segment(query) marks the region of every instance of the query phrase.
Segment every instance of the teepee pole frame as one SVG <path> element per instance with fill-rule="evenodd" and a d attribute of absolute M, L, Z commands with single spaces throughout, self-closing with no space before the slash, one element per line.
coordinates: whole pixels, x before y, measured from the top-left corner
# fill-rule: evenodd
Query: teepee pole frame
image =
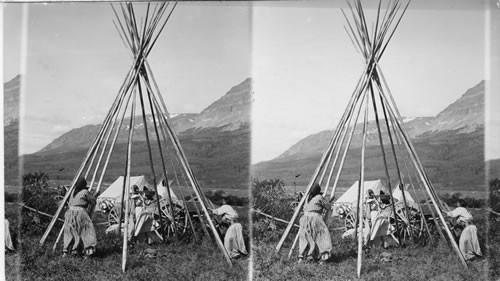
<path fill-rule="evenodd" d="M 123 34 L 122 39 L 127 38 L 126 45 L 128 45 L 136 58 L 141 57 L 141 63 L 139 67 L 142 79 L 147 88 L 148 98 L 150 101 L 150 95 L 151 89 L 145 66 L 147 59 L 146 57 L 154 43 L 160 34 L 161 30 L 157 33 L 156 37 L 150 45 L 150 42 L 154 35 L 154 30 L 159 23 L 161 17 L 167 9 L 169 3 L 163 3 L 159 7 L 161 12 L 156 13 L 157 4 L 153 13 L 155 15 L 146 31 L 146 23 L 144 26 L 141 38 L 139 35 L 139 30 L 136 23 L 135 13 L 132 5 L 127 5 L 127 12 L 122 4 L 120 5 L 123 13 L 124 21 L 127 23 L 128 35 L 124 31 L 123 25 L 114 8 L 113 10 L 122 29 Z M 155 196 L 157 200 L 158 210 L 161 215 L 161 209 L 159 197 L 157 189 L 156 174 L 154 170 L 154 167 L 146 120 L 145 115 L 145 109 L 143 99 L 142 90 L 139 82 L 138 86 L 140 92 L 141 103 L 149 155 L 151 167 L 153 175 L 153 183 L 155 187 Z M 156 125 L 156 120 L 152 108 L 151 110 L 155 124 L 155 130 L 157 137 L 158 144 L 162 157 L 162 161 L 165 179 L 168 181 L 165 169 L 161 146 Z M 169 198 L 169 205 L 172 216 L 174 213 L 173 206 L 171 198 L 170 189 L 167 184 L 167 190 Z M 176 6 L 176 3 L 163 24 L 162 29 L 166 24 Z M 148 3 L 145 23 L 148 20 L 150 8 L 150 4 Z M 174 235 L 177 239 L 177 235 L 175 221 L 172 221 L 174 231 Z M 163 219 L 160 214 L 160 225 L 163 225 Z"/>
<path fill-rule="evenodd" d="M 356 226 L 358 234 L 358 262 L 357 273 L 360 278 L 362 266 L 362 245 L 364 186 L 364 156 L 366 144 L 366 138 L 369 91 L 370 91 L 375 113 L 375 119 L 387 177 L 391 195 L 392 191 L 387 159 L 382 136 L 381 126 L 378 115 L 374 89 L 375 84 L 380 100 L 380 104 L 385 117 L 385 123 L 389 135 L 390 147 L 393 154 L 404 202 L 405 216 L 408 221 L 408 208 L 401 171 L 392 133 L 399 140 L 405 145 L 409 157 L 423 185 L 435 208 L 455 251 L 464 265 L 467 265 L 451 234 L 441 211 L 442 204 L 426 173 L 402 124 L 402 119 L 396 106 L 394 100 L 378 62 L 386 49 L 409 6 L 410 0 L 403 6 L 399 0 L 388 2 L 384 15 L 381 17 L 381 1 L 379 1 L 375 26 L 370 35 L 362 6 L 360 0 L 355 0 L 353 6 L 348 2 L 352 17 L 351 20 L 341 8 L 343 14 L 347 21 L 347 27 L 344 27 L 353 45 L 363 56 L 365 63 L 365 68 L 338 126 L 309 182 L 303 197 L 300 201 L 286 229 L 277 246 L 276 251 L 280 250 L 307 197 L 313 185 L 319 178 L 322 183 L 327 169 L 331 169 L 327 181 L 327 190 L 329 189 L 330 181 L 337 164 L 338 157 L 344 143 L 347 130 L 351 121 L 351 114 L 359 101 L 359 97 L 363 95 L 368 96 L 365 106 L 365 120 L 363 130 L 363 138 L 360 177 L 358 189 L 358 202 Z M 351 135 L 346 145 L 330 197 L 334 196 L 338 180 L 342 170 L 345 157 L 349 148 Z M 397 216 L 393 203 L 393 212 L 395 217 Z M 354 133 L 356 124 L 353 124 L 352 133 Z M 427 222 L 424 221 L 426 228 L 429 233 Z M 333 164 L 331 161 L 335 152 Z M 289 257 L 294 249 L 293 245 Z M 390 119 L 392 126 L 388 123 Z"/>
<path fill-rule="evenodd" d="M 174 148 L 185 173 L 202 208 L 205 216 L 219 247 L 222 251 L 229 265 L 233 264 L 213 224 L 206 206 L 208 203 L 213 208 L 212 204 L 207 200 L 200 187 L 189 164 L 175 132 L 169 121 L 169 115 L 162 97 L 159 92 L 156 82 L 152 79 L 157 90 L 159 102 L 155 98 L 147 74 L 152 72 L 146 59 L 158 39 L 161 32 L 165 27 L 177 4 L 176 2 L 168 13 L 166 20 L 161 20 L 169 8 L 169 3 L 163 3 L 156 5 L 150 18 L 150 5 L 148 4 L 146 19 L 140 33 L 132 3 L 118 5 L 122 15 L 122 20 L 117 10 L 112 4 L 112 9 L 118 23 L 113 22 L 125 46 L 129 47 L 134 55 L 134 61 L 100 129 L 88 150 L 84 160 L 77 172 L 72 184 L 40 242 L 42 245 L 47 238 L 70 195 L 74 191 L 76 180 L 84 173 L 87 177 L 94 166 L 95 159 L 99 156 L 91 182 L 92 186 L 101 165 L 100 164 L 107 149 L 108 152 L 96 190 L 99 190 L 122 124 L 124 119 L 131 96 L 134 95 L 130 122 L 127 153 L 127 160 L 125 170 L 124 186 L 122 192 L 122 203 L 125 203 L 125 232 L 123 238 L 122 270 L 126 270 L 128 243 L 128 229 L 130 208 L 129 203 L 131 154 L 134 126 L 137 88 L 140 92 L 142 113 L 144 125 L 147 126 L 145 119 L 145 111 L 141 87 L 141 77 L 143 80 L 143 84 L 147 86 L 149 100 L 152 113 L 157 112 L 160 127 L 165 130 L 169 138 L 164 138 L 165 143 L 169 139 Z M 118 115 L 125 99 L 127 101 L 110 147 L 107 148 L 110 137 L 117 121 Z M 149 146 L 150 160 L 152 162 L 151 148 Z M 171 200 L 169 186 L 167 189 Z M 192 222 L 189 223 L 195 232 Z M 157 138 L 160 134 L 156 129 Z M 166 167 L 164 173 L 166 177 Z"/>

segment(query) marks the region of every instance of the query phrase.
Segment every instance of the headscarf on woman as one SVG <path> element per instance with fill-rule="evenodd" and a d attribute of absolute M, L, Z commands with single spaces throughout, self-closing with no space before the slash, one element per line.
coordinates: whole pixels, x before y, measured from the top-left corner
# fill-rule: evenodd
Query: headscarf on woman
<path fill-rule="evenodd" d="M 312 188 L 309 195 L 307 202 L 311 202 L 309 201 L 317 195 L 323 194 L 321 192 L 321 187 L 317 182 Z"/>

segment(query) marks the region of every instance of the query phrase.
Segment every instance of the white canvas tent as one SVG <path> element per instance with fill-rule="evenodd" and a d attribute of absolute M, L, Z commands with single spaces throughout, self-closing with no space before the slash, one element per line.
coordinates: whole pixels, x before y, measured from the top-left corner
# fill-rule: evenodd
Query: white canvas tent
<path fill-rule="evenodd" d="M 111 199 L 116 202 L 120 202 L 123 188 L 124 181 L 124 177 L 120 176 L 101 194 L 97 197 L 97 206 L 100 206 L 101 202 L 107 199 Z M 142 189 L 145 186 L 150 186 L 144 175 L 141 176 L 136 176 L 130 177 L 130 188 L 129 192 L 132 192 L 132 187 L 135 185 Z"/>
<path fill-rule="evenodd" d="M 358 194 L 359 181 L 356 181 L 345 193 L 336 200 L 334 204 L 341 204 L 343 203 L 356 205 Z M 369 181 L 364 181 L 363 186 L 364 186 L 365 198 L 367 193 L 368 189 L 370 189 L 374 191 L 375 195 L 379 195 L 380 191 L 382 191 L 387 194 L 390 194 L 388 189 L 383 185 L 380 179 L 379 180 Z"/>
<path fill-rule="evenodd" d="M 114 202 L 120 202 L 123 186 L 124 177 L 120 176 L 97 198 L 97 206 L 100 206 L 100 203 L 105 200 L 108 199 L 114 200 Z M 136 176 L 130 177 L 130 188 L 129 192 L 132 192 L 132 186 L 137 185 L 141 191 L 144 186 L 150 187 L 151 186 L 144 175 Z M 168 192 L 167 187 L 162 184 L 163 180 L 157 186 L 158 194 L 163 198 L 168 199 Z M 178 199 L 178 198 L 170 187 L 170 193 L 172 197 L 172 201 L 177 204 L 182 205 L 182 201 Z"/>

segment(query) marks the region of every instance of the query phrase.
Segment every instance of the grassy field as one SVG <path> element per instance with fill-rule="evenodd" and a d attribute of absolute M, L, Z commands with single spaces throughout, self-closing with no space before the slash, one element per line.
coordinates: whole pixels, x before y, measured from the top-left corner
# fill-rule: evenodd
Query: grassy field
<path fill-rule="evenodd" d="M 277 244 L 277 239 L 273 241 L 259 242 L 254 241 L 253 250 L 254 280 L 374 280 L 452 280 L 456 281 L 465 280 L 497 280 L 500 276 L 494 272 L 498 265 L 496 261 L 497 252 L 500 247 L 500 239 L 492 239 L 487 243 L 488 226 L 487 217 L 484 211 L 474 211 L 475 222 L 478 227 L 478 233 L 483 253 L 488 255 L 489 259 L 485 258 L 476 260 L 468 264 L 470 269 L 465 269 L 447 242 L 441 240 L 434 244 L 428 244 L 424 246 L 409 243 L 402 247 L 393 246 L 386 250 L 374 248 L 370 249 L 364 256 L 362 274 L 361 279 L 357 278 L 356 272 L 357 258 L 357 246 L 354 240 L 342 240 L 340 232 L 332 231 L 333 249 L 333 255 L 329 262 L 322 265 L 315 263 L 297 264 L 297 247 L 289 260 L 288 255 L 293 237 L 288 239 L 288 241 L 279 253 L 275 253 L 275 248 Z M 393 261 L 385 262 L 380 258 L 383 252 L 391 253 Z M 279 238 L 284 229 L 280 229 L 275 237 Z M 339 225 L 330 224 L 331 229 Z M 493 222 L 499 228 L 498 222 Z"/>
<path fill-rule="evenodd" d="M 52 232 L 44 246 L 39 245 L 41 235 L 22 235 L 17 248 L 17 252 L 6 254 L 6 272 L 7 280 L 148 280 L 247 280 L 249 258 L 234 261 L 233 267 L 228 266 L 218 248 L 217 248 L 206 235 L 200 243 L 176 241 L 172 239 L 169 243 L 148 245 L 143 243 L 136 244 L 129 251 L 126 273 L 121 273 L 122 249 L 122 239 L 115 235 L 106 235 L 104 225 L 95 225 L 98 238 L 97 251 L 94 257 L 87 259 L 76 257 L 69 257 L 65 258 L 61 257 L 62 246 L 60 241 L 56 253 L 52 253 L 52 247 L 56 237 L 55 232 L 61 228 L 60 222 Z M 6 204 L 6 216 L 11 223 L 11 229 L 15 236 L 19 214 L 15 203 Z M 245 239 L 250 237 L 249 233 L 248 220 L 242 215 Z M 148 257 L 145 253 L 146 248 L 155 250 L 153 257 Z M 103 216 L 94 216 L 94 221 L 102 221 Z M 239 213 L 249 208 L 238 208 Z"/>

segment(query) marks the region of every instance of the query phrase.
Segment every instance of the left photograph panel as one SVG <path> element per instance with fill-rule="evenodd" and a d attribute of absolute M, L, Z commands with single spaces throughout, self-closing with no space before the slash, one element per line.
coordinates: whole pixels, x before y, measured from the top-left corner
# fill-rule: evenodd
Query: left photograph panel
<path fill-rule="evenodd" d="M 4 85 L 6 273 L 6 280 L 247 280 L 250 272 L 249 168 L 250 158 L 252 89 L 251 66 L 251 5 L 247 3 L 186 3 L 180 2 L 94 3 L 4 4 Z"/>

